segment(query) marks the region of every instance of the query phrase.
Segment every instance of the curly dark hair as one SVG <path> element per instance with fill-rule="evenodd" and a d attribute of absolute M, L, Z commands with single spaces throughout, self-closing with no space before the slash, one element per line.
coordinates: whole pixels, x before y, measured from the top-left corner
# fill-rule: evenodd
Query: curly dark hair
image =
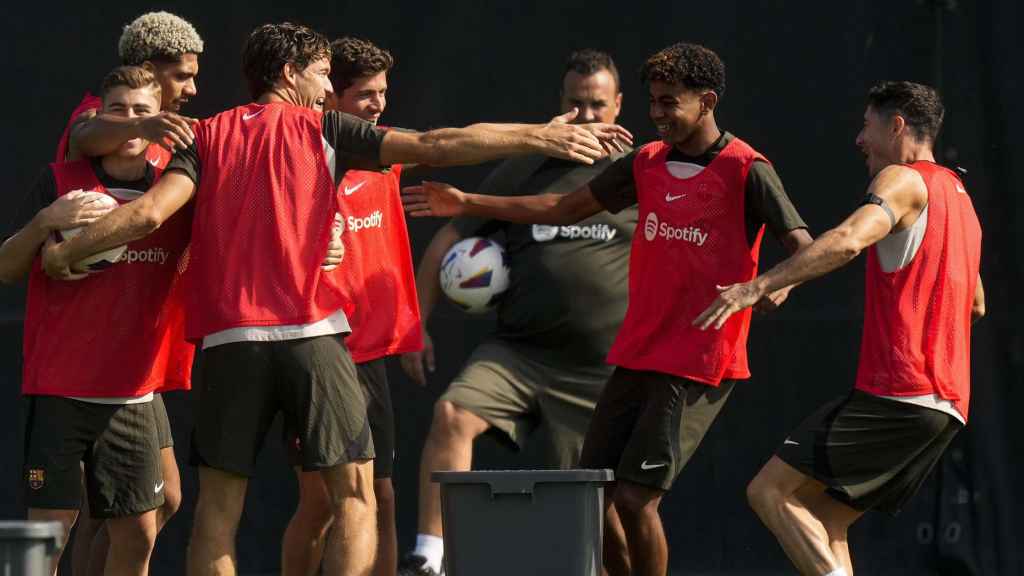
<path fill-rule="evenodd" d="M 685 43 L 676 43 L 660 51 L 648 58 L 641 68 L 640 74 L 645 85 L 655 81 L 681 85 L 690 90 L 712 90 L 722 99 L 726 86 L 724 64 L 715 52 L 700 45 Z"/>
<path fill-rule="evenodd" d="M 331 70 L 330 79 L 335 90 L 338 94 L 352 85 L 356 79 L 389 71 L 394 66 L 394 59 L 390 52 L 377 46 L 368 40 L 350 36 L 338 39 L 331 43 Z"/>
<path fill-rule="evenodd" d="M 583 76 L 588 76 L 596 73 L 601 70 L 607 70 L 611 75 L 615 82 L 616 90 L 619 91 L 620 81 L 619 73 L 613 60 L 609 54 L 595 49 L 583 49 L 572 52 L 569 56 L 566 62 L 563 74 L 563 78 L 569 71 L 574 71 Z"/>
<path fill-rule="evenodd" d="M 913 135 L 919 140 L 934 142 L 941 128 L 945 110 L 939 94 L 934 88 L 922 84 L 906 81 L 884 81 L 871 88 L 868 94 L 868 104 L 874 111 L 889 117 L 896 115 L 902 116 Z"/>
<path fill-rule="evenodd" d="M 331 57 L 330 45 L 326 37 L 305 26 L 286 22 L 279 24 L 264 24 L 253 30 L 246 42 L 242 56 L 243 70 L 252 98 L 257 99 L 269 90 L 281 77 L 284 65 L 289 62 L 299 70 L 305 69 L 312 61 Z"/>

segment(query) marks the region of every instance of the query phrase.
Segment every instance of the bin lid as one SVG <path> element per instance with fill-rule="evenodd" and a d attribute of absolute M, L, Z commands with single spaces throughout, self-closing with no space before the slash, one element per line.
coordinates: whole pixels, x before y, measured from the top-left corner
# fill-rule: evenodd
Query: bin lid
<path fill-rule="evenodd" d="M 19 521 L 0 521 L 0 540 L 56 540 L 59 544 L 63 537 L 63 528 L 61 522 Z"/>
<path fill-rule="evenodd" d="M 465 471 L 434 471 L 431 476 L 432 481 L 445 485 L 456 484 L 489 484 L 495 493 L 531 493 L 535 484 L 562 483 L 608 483 L 614 481 L 614 472 L 609 469 L 573 469 L 571 470 L 487 470 Z"/>

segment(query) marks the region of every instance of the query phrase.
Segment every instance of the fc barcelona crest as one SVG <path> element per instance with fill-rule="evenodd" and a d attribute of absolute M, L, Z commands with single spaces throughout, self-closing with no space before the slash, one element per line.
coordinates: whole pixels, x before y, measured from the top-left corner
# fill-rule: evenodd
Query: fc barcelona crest
<path fill-rule="evenodd" d="M 28 483 L 31 489 L 38 490 L 44 486 L 45 480 L 45 470 L 40 468 L 28 469 L 27 476 Z"/>

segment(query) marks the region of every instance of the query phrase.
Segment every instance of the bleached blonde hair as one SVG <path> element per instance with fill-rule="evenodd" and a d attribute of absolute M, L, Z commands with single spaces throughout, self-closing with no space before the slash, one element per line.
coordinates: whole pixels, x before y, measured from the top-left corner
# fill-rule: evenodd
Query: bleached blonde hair
<path fill-rule="evenodd" d="M 178 60 L 182 55 L 190 53 L 200 54 L 203 50 L 203 41 L 195 29 L 189 22 L 178 16 L 164 11 L 145 13 L 125 26 L 119 41 L 119 55 L 124 65 L 139 65 L 146 61 L 159 60 L 157 61 Z"/>

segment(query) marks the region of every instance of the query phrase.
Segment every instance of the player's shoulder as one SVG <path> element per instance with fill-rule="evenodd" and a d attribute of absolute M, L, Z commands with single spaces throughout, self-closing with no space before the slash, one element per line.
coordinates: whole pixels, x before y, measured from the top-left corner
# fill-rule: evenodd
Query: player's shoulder
<path fill-rule="evenodd" d="M 899 197 L 907 199 L 927 198 L 927 186 L 921 173 L 910 165 L 902 164 L 892 164 L 879 171 L 873 178 L 869 187 L 869 192 L 877 196 L 889 199 Z"/>

